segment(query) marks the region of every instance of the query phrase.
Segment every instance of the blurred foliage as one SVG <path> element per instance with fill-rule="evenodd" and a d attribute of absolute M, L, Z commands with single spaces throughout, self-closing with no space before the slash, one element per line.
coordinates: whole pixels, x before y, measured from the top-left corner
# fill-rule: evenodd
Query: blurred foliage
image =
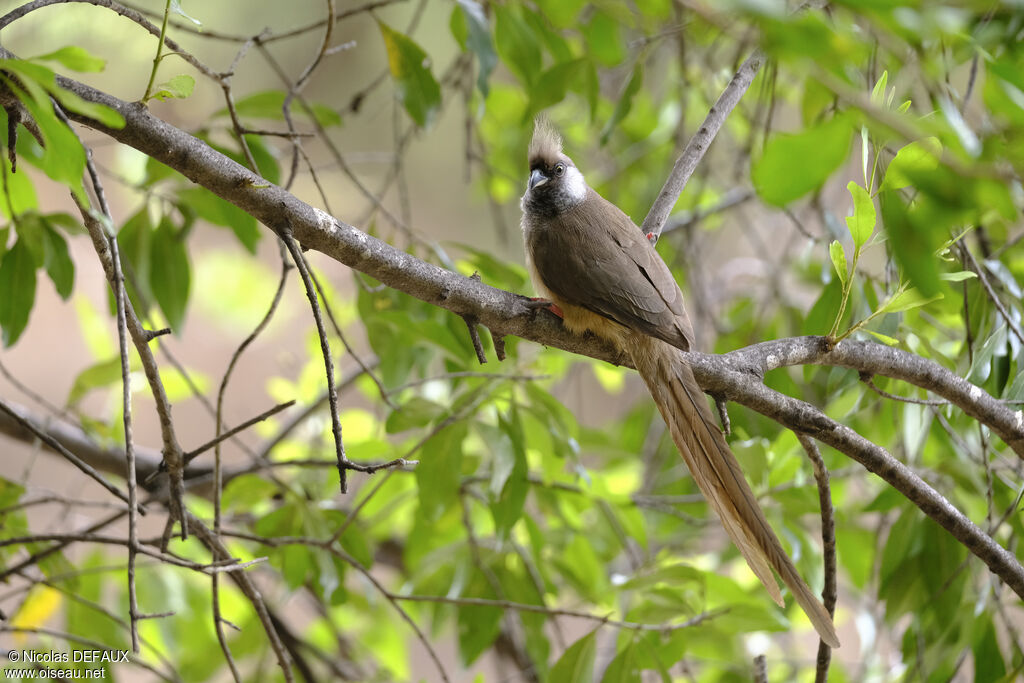
<path fill-rule="evenodd" d="M 745 57 L 759 46 L 769 59 L 676 206 L 679 213 L 711 210 L 699 226 L 667 233 L 658 248 L 670 264 L 700 268 L 687 250 L 733 220 L 718 204 L 736 187 L 755 190 L 760 224 L 741 228 L 772 260 L 753 291 L 719 301 L 716 349 L 723 352 L 766 339 L 810 333 L 873 339 L 928 357 L 1005 400 L 1024 400 L 1020 330 L 1024 254 L 1019 247 L 1024 158 L 1024 16 L 1013 4 L 852 1 L 797 12 L 782 2 L 675 3 L 668 0 L 458 2 L 423 6 L 425 15 L 443 13 L 447 35 L 427 39 L 394 20 L 377 20 L 383 82 L 422 137 L 445 110 L 464 116 L 474 179 L 500 213 L 521 193 L 532 118 L 544 110 L 564 132 L 566 147 L 595 188 L 640 222 L 673 161 Z M 255 571 L 272 606 L 299 592 L 318 604 L 290 624 L 318 677 L 339 677 L 331 661 L 352 662 L 358 681 L 439 680 L 437 672 L 409 662 L 422 651 L 400 608 L 434 641 L 454 640 L 462 667 L 497 658 L 520 671 L 515 680 L 593 681 L 684 680 L 749 681 L 752 651 L 767 651 L 770 680 L 806 680 L 814 664 L 811 628 L 797 608 L 777 609 L 721 534 L 679 460 L 649 399 L 627 400 L 622 369 L 508 339 L 502 378 L 481 373 L 462 319 L 357 275 L 354 296 L 326 290 L 338 320 L 365 335 L 390 405 L 367 376 L 355 385 L 367 408 L 349 407 L 341 415 L 348 456 L 363 462 L 411 457 L 416 467 L 361 477 L 350 496 L 337 496 L 329 420 L 321 410 L 268 453 L 277 468 L 231 478 L 224 491 L 225 526 L 242 534 L 229 545 L 239 559 L 270 558 Z M 905 499 L 828 449 L 841 581 L 837 622 L 844 647 L 834 655 L 833 680 L 1014 681 L 1024 672 L 1019 603 L 961 546 Z M 83 199 L 84 150 L 49 106 L 51 96 L 64 107 L 118 125 L 112 112 L 78 101 L 56 86 L 52 68 L 91 71 L 104 65 L 81 48 L 69 47 L 30 61 L 0 61 L 0 76 L 39 125 L 39 138 L 20 128 L 17 172 L 3 159 L 0 242 L 0 323 L 5 347 L 15 344 L 28 324 L 42 270 L 63 299 L 72 296 L 76 269 L 66 242 L 83 231 L 74 218 L 40 205 L 31 166 Z M 954 408 L 883 400 L 848 370 L 814 367 L 773 370 L 767 384 L 813 404 L 900 458 L 1019 557 L 1021 468 L 1012 451 Z M 131 300 L 140 315 L 180 331 L 199 280 L 244 282 L 245 261 L 266 233 L 252 217 L 151 159 L 137 185 L 137 209 L 116 228 Z M 812 472 L 793 433 L 745 408 L 731 407 L 732 444 L 770 519 L 813 586 L 822 581 L 817 495 Z M 183 681 L 224 680 L 226 670 L 211 622 L 209 577 L 177 567 L 150 564 L 138 576 L 140 609 L 174 616 L 141 622 L 144 662 L 172 661 Z M 36 566 L 62 598 L 63 630 L 112 647 L 127 646 L 123 556 L 98 550 L 73 565 L 56 552 Z M 243 139 L 266 180 L 283 183 L 287 143 L 258 129 L 282 121 L 288 91 L 273 87 L 235 95 L 235 113 L 251 132 Z M 221 582 L 222 612 L 240 630 L 226 637 L 245 680 L 280 680 L 253 608 L 232 584 Z M 67 402 L 71 411 L 89 391 L 120 392 L 120 373 L 107 319 L 79 301 L 80 319 L 96 363 L 79 373 Z M 594 378 L 615 410 L 596 428 L 582 425 L 558 398 L 568 376 Z M 265 378 L 271 398 L 313 403 L 323 394 L 322 360 L 311 332 L 304 368 L 293 376 Z M 528 291 L 526 271 L 468 246 L 455 246 L 459 270 L 518 293 Z M 196 231 L 210 225 L 232 230 L 240 249 L 234 264 L 221 256 L 196 278 Z M 324 101 L 293 108 L 299 130 L 343 128 L 359 106 Z M 29 534 L 22 486 L 0 481 L 0 539 Z M 190 131 L 244 164 L 240 138 L 217 132 L 229 112 L 193 112 Z M 124 440 L 114 413 L 78 417 L 100 442 Z M 21 605 L 22 627 L 42 624 L 46 613 L 33 593 Z M 918 400 L 926 392 L 876 377 L 879 389 Z M 154 96 L 189 97 L 185 79 L 170 79 Z M 209 558 L 195 540 L 171 548 L 198 562 Z M 39 635 L 28 645 L 41 651 L 66 647 L 59 639 Z M 545 608 L 591 613 L 598 621 L 564 620 Z M 445 70 L 430 55 L 454 50 L 457 69 Z M 287 420 L 275 418 L 257 429 L 269 440 Z M 190 497 L 190 510 L 210 518 L 208 502 Z M 0 545 L 3 565 L 18 561 L 18 549 Z M 340 80 L 349 76 L 332 61 L 319 68 Z M 408 249 L 435 261 L 440 252 L 416 244 Z M 600 624 L 600 617 L 663 628 Z"/>

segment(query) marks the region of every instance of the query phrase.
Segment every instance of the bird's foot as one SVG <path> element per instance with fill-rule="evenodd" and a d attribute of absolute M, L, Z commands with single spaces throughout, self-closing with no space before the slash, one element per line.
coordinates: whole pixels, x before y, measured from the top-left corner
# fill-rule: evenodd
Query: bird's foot
<path fill-rule="evenodd" d="M 550 300 L 538 297 L 530 297 L 525 306 L 531 310 L 544 309 L 548 310 L 559 318 L 564 318 L 563 313 L 559 306 Z"/>

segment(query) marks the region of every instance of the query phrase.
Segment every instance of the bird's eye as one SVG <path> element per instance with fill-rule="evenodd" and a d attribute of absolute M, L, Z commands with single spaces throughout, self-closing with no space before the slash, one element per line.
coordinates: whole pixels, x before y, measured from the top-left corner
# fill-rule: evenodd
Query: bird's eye
<path fill-rule="evenodd" d="M 556 176 L 562 176 L 565 171 L 565 166 L 561 163 L 557 163 L 554 168 L 554 172 Z"/>

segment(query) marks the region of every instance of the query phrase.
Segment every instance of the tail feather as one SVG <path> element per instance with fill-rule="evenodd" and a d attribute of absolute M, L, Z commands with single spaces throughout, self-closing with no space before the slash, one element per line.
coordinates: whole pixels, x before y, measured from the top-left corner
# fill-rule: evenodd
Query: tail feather
<path fill-rule="evenodd" d="M 809 618 L 823 641 L 836 649 L 839 645 L 831 616 L 801 577 L 764 516 L 735 458 L 723 436 L 691 371 L 678 350 L 658 340 L 645 337 L 633 344 L 631 353 L 635 366 L 647 385 L 694 480 L 721 520 L 726 531 L 772 598 L 780 607 L 784 603 L 772 569 L 776 571 Z"/>

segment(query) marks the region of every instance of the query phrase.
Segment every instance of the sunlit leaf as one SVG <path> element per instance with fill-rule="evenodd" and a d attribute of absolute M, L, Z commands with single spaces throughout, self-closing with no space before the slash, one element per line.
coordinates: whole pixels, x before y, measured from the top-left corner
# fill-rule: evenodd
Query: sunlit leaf
<path fill-rule="evenodd" d="M 195 86 L 195 81 L 192 76 L 185 74 L 181 74 L 173 77 L 157 86 L 156 90 L 151 94 L 151 98 L 158 99 L 164 101 L 170 99 L 185 99 L 191 95 Z"/>
<path fill-rule="evenodd" d="M 38 61 L 54 61 L 69 69 L 80 72 L 101 72 L 105 67 L 106 61 L 93 55 L 80 46 L 67 46 L 54 51 L 31 59 Z"/>
<path fill-rule="evenodd" d="M 383 22 L 377 21 L 387 51 L 390 73 L 396 84 L 398 96 L 410 116 L 420 128 L 429 126 L 441 102 L 440 87 L 430 70 L 429 59 L 424 50 L 407 36 L 396 31 Z"/>
<path fill-rule="evenodd" d="M 853 199 L 854 204 L 852 216 L 845 217 L 847 224 L 856 246 L 863 246 L 871 238 L 876 222 L 876 212 L 871 197 L 865 189 L 856 183 L 851 181 L 847 187 Z"/>
<path fill-rule="evenodd" d="M 104 361 L 98 362 L 82 370 L 76 377 L 73 383 L 67 399 L 69 405 L 74 406 L 86 395 L 92 390 L 110 387 L 122 380 L 121 356 L 114 356 Z"/>
<path fill-rule="evenodd" d="M 830 120 L 795 134 L 781 134 L 770 139 L 761 158 L 752 164 L 751 173 L 754 186 L 759 195 L 765 202 L 778 206 L 783 206 L 820 187 L 845 160 L 849 154 L 851 131 L 848 120 L 842 116 L 837 116 Z"/>
<path fill-rule="evenodd" d="M 593 679 L 593 670 L 597 652 L 596 629 L 584 636 L 568 647 L 550 671 L 550 680 L 568 683 L 591 683 Z"/>
<path fill-rule="evenodd" d="M 914 180 L 907 174 L 917 174 L 935 169 L 938 165 L 941 152 L 941 144 L 937 138 L 929 137 L 906 145 L 900 149 L 888 166 L 880 190 L 894 190 L 903 188 L 912 184 Z"/>
<path fill-rule="evenodd" d="M 830 244 L 829 252 L 831 261 L 838 276 L 841 282 L 845 284 L 848 277 L 848 264 L 843 246 L 839 241 L 835 240 Z"/>

